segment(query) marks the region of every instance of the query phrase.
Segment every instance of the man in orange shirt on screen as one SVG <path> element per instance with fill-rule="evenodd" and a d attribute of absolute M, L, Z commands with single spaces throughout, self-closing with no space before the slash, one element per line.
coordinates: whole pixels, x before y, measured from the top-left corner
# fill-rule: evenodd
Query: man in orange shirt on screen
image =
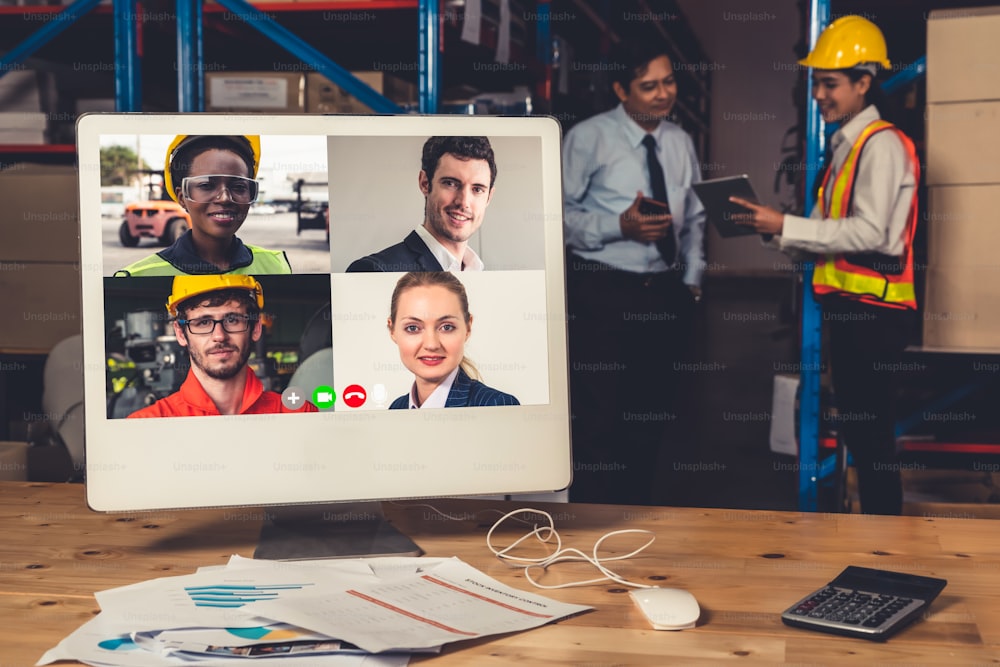
<path fill-rule="evenodd" d="M 304 400 L 298 409 L 286 408 L 279 393 L 264 390 L 263 385 L 247 365 L 253 346 L 262 336 L 261 312 L 264 304 L 263 291 L 259 282 L 251 275 L 208 275 L 176 276 L 167 303 L 177 341 L 188 350 L 191 366 L 186 379 L 177 392 L 131 414 L 129 418 L 281 413 L 288 412 L 316 412 L 318 408 Z"/>

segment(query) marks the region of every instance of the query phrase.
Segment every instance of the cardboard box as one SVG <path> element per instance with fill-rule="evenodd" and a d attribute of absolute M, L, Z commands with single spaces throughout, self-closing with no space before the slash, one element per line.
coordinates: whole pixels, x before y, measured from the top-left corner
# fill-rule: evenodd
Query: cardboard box
<path fill-rule="evenodd" d="M 5 214 L 0 235 L 0 262 L 21 261 L 38 262 L 36 261 L 79 263 L 78 183 L 76 170 L 73 166 L 40 165 L 19 162 L 0 172 L 0 192 L 4 193 Z"/>
<path fill-rule="evenodd" d="M 305 90 L 304 77 L 301 72 L 209 72 L 205 72 L 206 111 L 226 111 L 238 113 L 302 113 L 305 109 Z"/>
<path fill-rule="evenodd" d="M 76 169 L 70 166 L 52 166 L 17 163 L 0 172 L 0 192 L 4 193 L 8 213 L 0 230 L 0 289 L 8 314 L 0 331 L 0 348 L 47 352 L 56 342 L 80 331 L 79 223 Z"/>
<path fill-rule="evenodd" d="M 927 166 L 926 181 L 928 185 L 986 184 L 1000 183 L 1000 130 L 1000 101 L 987 102 L 963 102 L 947 104 L 928 104 L 927 109 Z"/>
<path fill-rule="evenodd" d="M 928 188 L 928 197 L 926 219 L 920 223 L 927 225 L 928 263 L 931 268 L 944 269 L 980 267 L 996 270 L 996 277 L 1000 279 L 1000 258 L 995 249 L 1000 240 L 1000 226 L 997 212 L 1000 199 L 1000 184 L 968 186 L 935 186 Z"/>
<path fill-rule="evenodd" d="M 116 112 L 116 100 L 113 98 L 78 98 L 75 102 L 75 111 L 76 115 L 80 115 L 91 112 Z"/>
<path fill-rule="evenodd" d="M 37 74 L 34 70 L 23 70 L 13 69 L 0 78 L 0 108 L 5 112 L 39 112 L 43 109 Z"/>
<path fill-rule="evenodd" d="M 28 481 L 28 444 L 24 442 L 0 441 L 0 481 Z"/>
<path fill-rule="evenodd" d="M 995 267 L 957 266 L 942 269 L 929 267 L 926 276 L 926 293 L 923 318 L 923 347 L 943 350 L 978 351 L 1000 354 L 1000 309 L 996 308 L 997 298 L 997 283 L 1000 273 Z"/>
<path fill-rule="evenodd" d="M 927 103 L 981 100 L 1000 100 L 1000 41 L 996 38 L 1000 30 L 1000 8 L 994 7 L 941 9 L 930 12 L 927 25 Z"/>
<path fill-rule="evenodd" d="M 47 115 L 41 112 L 19 111 L 21 112 L 0 112 L 0 144 L 39 144 L 46 143 Z"/>
<path fill-rule="evenodd" d="M 4 294 L 5 323 L 0 329 L 0 348 L 36 352 L 48 352 L 57 342 L 81 332 L 80 309 L 80 273 L 78 264 L 13 262 L 3 261 L 0 265 L 0 294 Z"/>
<path fill-rule="evenodd" d="M 369 114 L 373 112 L 371 108 L 363 104 L 320 73 L 311 72 L 306 74 L 306 110 L 310 113 L 340 113 Z M 352 74 L 377 92 L 400 105 L 411 105 L 417 102 L 417 85 L 413 84 L 381 71 L 357 71 Z"/>
<path fill-rule="evenodd" d="M 978 349 L 1000 350 L 1000 312 L 996 307 L 1000 270 L 1000 259 L 993 250 L 1000 241 L 1000 227 L 997 223 L 996 203 L 1000 197 L 1000 184 L 971 186 L 936 186 L 928 188 L 927 233 L 928 245 L 928 265 L 924 303 L 923 344 L 928 347 L 965 350 Z"/>

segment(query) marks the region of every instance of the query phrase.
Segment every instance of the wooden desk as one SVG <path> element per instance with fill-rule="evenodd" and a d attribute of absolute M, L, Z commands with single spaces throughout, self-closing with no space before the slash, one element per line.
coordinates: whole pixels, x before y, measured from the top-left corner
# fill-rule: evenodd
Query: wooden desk
<path fill-rule="evenodd" d="M 697 628 L 677 633 L 652 631 L 618 584 L 539 592 L 564 601 L 592 605 L 596 610 L 531 631 L 448 645 L 439 657 L 413 659 L 449 665 L 576 665 L 718 663 L 728 660 L 822 664 L 900 662 L 949 665 L 992 662 L 1000 659 L 1000 524 L 985 520 L 555 504 L 539 506 L 552 511 L 565 543 L 589 551 L 596 537 L 622 527 L 653 529 L 659 538 L 642 556 L 620 564 L 618 571 L 629 579 L 689 589 L 698 599 L 703 611 Z M 197 566 L 224 563 L 233 552 L 251 557 L 259 527 L 259 512 L 238 510 L 170 511 L 121 516 L 96 514 L 85 508 L 82 485 L 0 482 L 0 517 L 4 538 L 0 543 L 0 666 L 32 665 L 48 649 L 99 611 L 93 592 L 155 577 L 191 573 Z M 779 613 L 851 564 L 943 577 L 950 583 L 924 616 L 884 645 L 785 627 Z M 484 547 L 485 530 L 500 515 L 490 509 L 513 510 L 514 504 L 485 501 L 451 500 L 434 503 L 465 520 L 449 521 L 427 507 L 413 503 L 385 504 L 386 514 L 432 556 L 455 555 L 501 581 L 531 591 L 520 571 L 497 562 Z M 581 564 L 560 565 L 544 577 L 547 583 L 594 576 L 594 571 Z"/>

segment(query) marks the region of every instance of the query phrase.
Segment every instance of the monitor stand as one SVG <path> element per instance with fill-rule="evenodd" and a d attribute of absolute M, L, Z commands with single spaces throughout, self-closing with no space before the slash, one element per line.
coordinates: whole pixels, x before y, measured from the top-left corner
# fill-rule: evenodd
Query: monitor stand
<path fill-rule="evenodd" d="M 380 501 L 367 502 L 271 507 L 265 509 L 266 517 L 253 558 L 273 560 L 295 560 L 384 556 L 420 556 L 423 552 L 418 546 L 385 520 Z"/>

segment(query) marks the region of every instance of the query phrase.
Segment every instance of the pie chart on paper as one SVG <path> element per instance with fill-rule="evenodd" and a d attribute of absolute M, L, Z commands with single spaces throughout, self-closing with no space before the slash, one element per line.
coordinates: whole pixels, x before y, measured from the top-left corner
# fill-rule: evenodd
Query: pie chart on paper
<path fill-rule="evenodd" d="M 105 650 L 114 651 L 124 651 L 138 649 L 137 645 L 128 637 L 119 637 L 98 642 L 98 647 Z"/>

